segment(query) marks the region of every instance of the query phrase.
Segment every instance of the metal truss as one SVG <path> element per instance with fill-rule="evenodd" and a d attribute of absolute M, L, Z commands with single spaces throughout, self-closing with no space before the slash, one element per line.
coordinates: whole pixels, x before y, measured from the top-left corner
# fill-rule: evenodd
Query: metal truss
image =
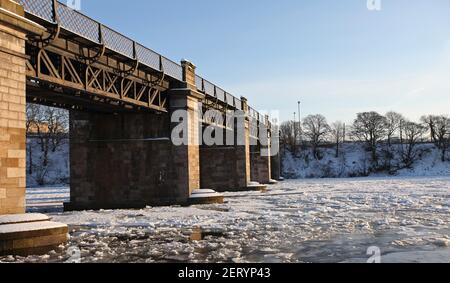
<path fill-rule="evenodd" d="M 167 96 L 163 94 L 164 88 L 164 78 L 162 74 L 156 75 L 147 73 L 138 77 L 126 72 L 121 72 L 98 63 L 93 63 L 87 60 L 83 60 L 78 56 L 64 52 L 58 52 L 56 49 L 51 51 L 44 48 L 37 48 L 33 46 L 28 46 L 27 50 L 30 58 L 27 62 L 27 77 L 29 82 L 35 84 L 39 81 L 41 86 L 50 85 L 81 91 L 89 95 L 100 96 L 110 100 L 140 107 L 166 112 L 168 108 L 168 103 Z"/>

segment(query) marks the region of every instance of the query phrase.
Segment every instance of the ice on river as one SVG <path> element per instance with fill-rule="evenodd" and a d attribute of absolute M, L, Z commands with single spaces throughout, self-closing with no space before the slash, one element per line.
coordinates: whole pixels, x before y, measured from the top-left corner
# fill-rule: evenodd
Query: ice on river
<path fill-rule="evenodd" d="M 226 193 L 226 203 L 221 205 L 147 208 L 140 210 L 111 210 L 62 213 L 56 212 L 48 214 L 56 220 L 70 225 L 71 242 L 44 256 L 16 257 L 0 257 L 0 261 L 35 262 L 59 262 L 68 260 L 70 256 L 76 255 L 83 262 L 367 262 L 367 249 L 372 246 L 379 247 L 384 262 L 450 262 L 450 178 L 443 177 L 433 178 L 422 178 L 325 179 L 321 180 L 289 180 L 270 187 L 267 193 L 252 192 Z M 42 192 L 55 193 L 56 198 L 53 202 L 50 196 L 44 196 L 33 189 L 33 193 L 47 203 L 54 203 L 65 197 L 61 193 L 68 192 L 67 188 L 54 189 L 42 188 Z M 201 228 L 207 237 L 200 241 L 192 241 L 188 238 L 195 227 Z M 28 199 L 31 211 L 39 211 L 39 203 L 30 195 Z"/>

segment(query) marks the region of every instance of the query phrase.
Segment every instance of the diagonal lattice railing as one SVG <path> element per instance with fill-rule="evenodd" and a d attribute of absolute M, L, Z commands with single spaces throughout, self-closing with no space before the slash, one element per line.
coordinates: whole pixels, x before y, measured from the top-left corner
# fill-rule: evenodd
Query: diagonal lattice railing
<path fill-rule="evenodd" d="M 59 24 L 62 29 L 75 34 L 97 44 L 104 44 L 108 49 L 117 53 L 130 59 L 137 60 L 146 66 L 164 73 L 169 76 L 177 80 L 182 81 L 182 66 L 144 46 L 88 17 L 85 15 L 57 1 L 51 0 L 15 0 L 24 6 L 26 12 L 32 15 L 52 24 Z M 242 104 L 241 100 L 208 81 L 199 76 L 196 76 L 196 86 L 198 90 L 224 103 L 232 108 L 242 110 Z M 254 119 L 261 120 L 261 115 L 252 109 L 251 115 Z"/>

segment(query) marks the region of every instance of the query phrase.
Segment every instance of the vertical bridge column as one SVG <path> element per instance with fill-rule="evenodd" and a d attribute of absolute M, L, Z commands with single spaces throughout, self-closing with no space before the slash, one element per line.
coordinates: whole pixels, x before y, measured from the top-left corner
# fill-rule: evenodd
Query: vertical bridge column
<path fill-rule="evenodd" d="M 70 111 L 70 156 L 71 196 L 70 203 L 65 204 L 65 210 L 104 209 L 131 208 L 140 208 L 150 205 L 157 205 L 174 204 L 184 199 L 172 189 L 172 180 L 175 169 L 170 160 L 171 156 L 171 144 L 169 138 L 169 118 L 167 114 L 143 113 L 103 113 Z"/>
<path fill-rule="evenodd" d="M 182 129 L 182 133 L 184 142 L 180 145 L 176 145 L 172 144 L 172 155 L 173 163 L 176 169 L 174 177 L 174 190 L 187 199 L 190 197 L 193 191 L 200 189 L 200 149 L 199 151 L 200 142 L 199 138 L 201 133 L 201 102 L 204 98 L 204 95 L 197 91 L 195 84 L 195 66 L 191 63 L 187 61 L 182 61 L 184 86 L 169 90 L 170 104 L 170 113 L 171 117 L 178 112 L 183 118 L 185 127 Z M 180 127 L 179 120 L 172 121 L 171 129 L 176 131 Z"/>
<path fill-rule="evenodd" d="M 256 145 L 252 146 L 251 159 L 251 179 L 262 184 L 270 184 L 272 176 L 271 171 L 271 163 L 270 140 L 270 133 L 266 127 L 262 125 L 258 125 L 258 130 L 263 132 L 259 134 L 259 138 Z M 266 125 L 268 121 L 268 116 L 265 115 Z"/>
<path fill-rule="evenodd" d="M 235 177 L 237 189 L 243 190 L 247 189 L 251 181 L 251 173 L 250 150 L 250 141 L 249 116 L 248 118 L 249 111 L 248 102 L 245 97 L 241 97 L 242 105 L 243 112 L 241 113 L 244 117 L 238 118 L 235 122 L 235 164 L 236 162 L 235 172 L 232 172 Z M 243 125 L 239 125 L 239 121 L 243 121 Z M 239 131 L 241 131 L 242 137 L 239 136 Z"/>
<path fill-rule="evenodd" d="M 278 181 L 282 180 L 281 175 L 281 163 L 280 152 L 279 139 L 280 133 L 277 125 L 276 127 L 270 129 L 272 137 L 271 142 L 272 140 L 271 147 L 273 154 L 270 161 L 271 163 L 271 171 L 272 179 Z"/>
<path fill-rule="evenodd" d="M 43 34 L 44 28 L 24 18 L 24 8 L 11 0 L 0 0 L 0 214 L 19 214 L 25 212 L 26 162 L 26 131 L 25 127 L 26 117 L 26 61 L 25 48 L 26 34 Z"/>
<path fill-rule="evenodd" d="M 227 133 L 224 134 L 224 142 L 227 142 L 227 134 L 233 135 L 234 139 L 233 144 L 215 145 L 201 145 L 200 150 L 201 178 L 201 187 L 223 192 L 226 191 L 232 191 L 247 190 L 250 183 L 250 155 L 249 126 L 247 98 L 241 97 L 243 111 L 240 111 L 235 114 L 233 133 L 230 129 L 226 129 Z M 222 130 L 220 127 L 215 130 Z"/>
<path fill-rule="evenodd" d="M 50 250 L 67 240 L 68 228 L 65 224 L 51 222 L 49 218 L 41 214 L 24 214 L 26 210 L 25 196 L 26 192 L 26 69 L 27 57 L 25 51 L 26 35 L 43 35 L 44 28 L 24 18 L 24 8 L 12 0 L 0 0 L 0 255 L 18 254 L 23 255 Z"/>

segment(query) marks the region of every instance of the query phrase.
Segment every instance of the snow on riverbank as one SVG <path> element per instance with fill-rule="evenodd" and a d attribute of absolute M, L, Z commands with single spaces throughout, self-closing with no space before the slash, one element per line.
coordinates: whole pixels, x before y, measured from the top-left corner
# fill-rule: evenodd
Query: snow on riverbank
<path fill-rule="evenodd" d="M 0 261 L 34 262 L 39 261 L 60 262 L 68 259 L 67 249 L 71 248 L 80 249 L 82 262 L 276 262 L 326 262 L 365 261 L 367 249 L 371 246 L 378 246 L 387 259 L 404 262 L 413 261 L 437 261 L 450 262 L 450 178 L 388 178 L 297 180 L 291 180 L 272 186 L 267 193 L 246 192 L 238 193 L 226 193 L 227 204 L 185 207 L 163 207 L 138 210 L 112 210 L 63 213 L 50 213 L 54 220 L 69 224 L 71 231 L 71 241 L 61 249 L 44 256 L 8 258 L 0 257 Z M 189 240 L 190 230 L 200 226 L 208 235 L 204 240 L 195 242 Z M 30 204 L 40 203 L 31 196 Z M 60 199 L 58 189 L 55 193 L 56 200 Z M 422 256 L 407 256 L 414 254 Z"/>
<path fill-rule="evenodd" d="M 290 152 L 286 151 L 282 161 L 283 165 L 283 176 L 291 179 L 334 178 L 342 178 L 358 176 L 365 176 L 369 166 L 370 153 L 365 151 L 362 144 L 354 143 L 347 143 L 342 146 L 339 158 L 335 157 L 335 148 L 322 148 L 323 159 L 319 160 L 314 159 L 311 152 L 304 151 L 301 157 L 294 157 Z M 55 152 L 49 151 L 48 156 L 48 165 L 43 167 L 42 163 L 43 155 L 37 138 L 28 138 L 28 147 L 33 150 L 27 150 L 27 187 L 50 186 L 55 186 L 67 184 L 70 180 L 69 159 L 69 140 L 64 139 L 61 144 Z M 411 177 L 424 176 L 450 176 L 450 161 L 442 162 L 439 150 L 432 144 L 422 144 L 417 146 L 422 153 L 420 160 L 416 161 L 413 168 L 397 170 L 394 174 L 396 176 Z M 379 173 L 372 173 L 371 176 L 385 177 L 390 176 L 386 171 Z M 390 163 L 394 166 L 400 164 L 398 153 Z M 32 174 L 29 174 L 29 170 L 30 160 L 32 164 Z"/>
<path fill-rule="evenodd" d="M 27 137 L 27 186 L 31 187 L 67 184 L 70 178 L 69 167 L 69 141 L 67 138 L 62 140 L 60 145 L 56 148 L 55 152 L 52 151 L 52 147 L 49 145 L 47 160 L 47 165 L 44 167 L 44 154 L 38 138 L 33 138 Z M 31 175 L 30 172 L 30 163 L 31 165 Z"/>
<path fill-rule="evenodd" d="M 320 161 L 312 158 L 312 153 L 307 151 L 303 153 L 301 157 L 295 157 L 287 150 L 282 161 L 283 165 L 283 173 L 284 177 L 295 179 L 320 178 L 335 178 L 359 176 L 365 176 L 370 164 L 370 152 L 365 151 L 362 144 L 354 143 L 347 143 L 342 146 L 339 158 L 335 157 L 335 148 L 322 148 L 321 151 L 323 157 Z M 420 144 L 417 148 L 421 153 L 421 157 L 414 164 L 411 169 L 402 169 L 392 172 L 395 176 L 406 177 L 446 176 L 450 176 L 450 161 L 442 162 L 440 151 L 432 144 Z M 391 162 L 394 167 L 402 164 L 397 152 L 395 153 Z M 379 173 L 370 173 L 372 177 L 383 177 L 390 176 L 387 171 Z M 383 164 L 382 152 L 380 154 L 380 163 Z"/>
<path fill-rule="evenodd" d="M 27 188 L 26 197 L 27 208 L 28 212 L 39 212 L 43 213 L 54 212 L 62 211 L 64 202 L 69 202 L 70 198 L 70 187 L 60 187 L 56 186 L 54 187 L 39 187 Z"/>

